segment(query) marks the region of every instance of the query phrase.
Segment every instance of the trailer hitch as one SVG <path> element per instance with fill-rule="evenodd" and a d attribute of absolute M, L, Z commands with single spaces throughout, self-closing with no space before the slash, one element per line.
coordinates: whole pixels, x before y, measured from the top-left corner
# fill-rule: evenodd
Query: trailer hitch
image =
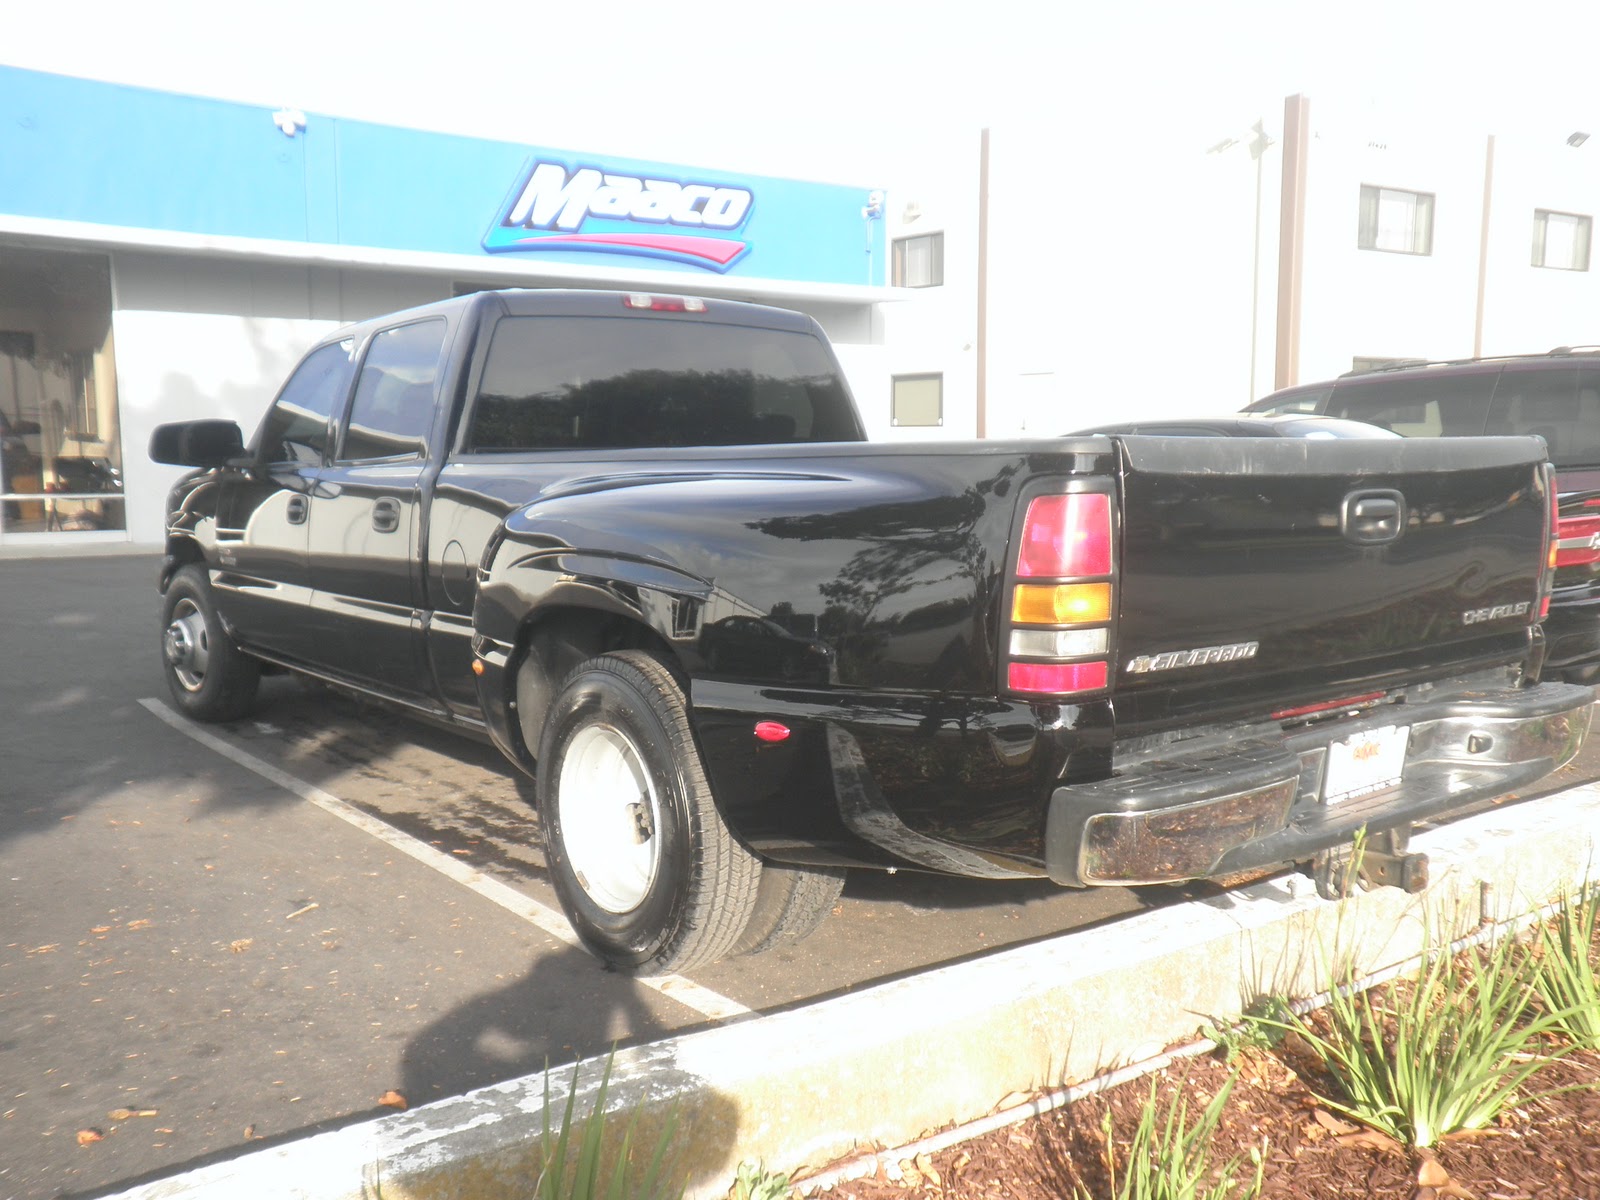
<path fill-rule="evenodd" d="M 1408 852 L 1410 826 L 1402 826 L 1369 835 L 1357 843 L 1343 845 L 1319 852 L 1311 859 L 1311 875 L 1319 895 L 1326 899 L 1341 899 L 1353 893 L 1357 885 L 1369 889 L 1385 886 L 1400 887 L 1406 894 L 1415 894 L 1426 888 L 1429 881 L 1429 860 L 1426 854 Z"/>

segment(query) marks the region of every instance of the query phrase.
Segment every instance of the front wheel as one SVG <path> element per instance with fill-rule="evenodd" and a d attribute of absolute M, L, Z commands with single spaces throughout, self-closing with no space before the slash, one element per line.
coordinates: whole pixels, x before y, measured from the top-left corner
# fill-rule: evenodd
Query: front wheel
<path fill-rule="evenodd" d="M 164 673 L 176 707 L 195 720 L 214 722 L 233 720 L 246 715 L 254 704 L 260 677 L 259 662 L 238 650 L 230 639 L 215 608 L 209 581 L 203 566 L 188 563 L 174 574 L 162 598 L 162 649 Z"/>
<path fill-rule="evenodd" d="M 618 968 L 644 974 L 669 973 L 728 955 L 743 933 L 756 903 L 761 863 L 735 840 L 718 813 L 689 726 L 683 692 L 665 665 L 645 652 L 625 651 L 598 656 L 578 666 L 550 707 L 539 742 L 537 792 L 551 876 L 569 920 L 589 950 Z"/>

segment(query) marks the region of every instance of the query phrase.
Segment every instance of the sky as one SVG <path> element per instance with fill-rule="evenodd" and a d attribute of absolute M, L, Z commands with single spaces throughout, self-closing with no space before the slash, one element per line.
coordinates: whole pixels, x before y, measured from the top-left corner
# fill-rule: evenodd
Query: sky
<path fill-rule="evenodd" d="M 1467 133 L 1600 128 L 1600 93 L 1593 62 L 1600 22 L 1598 4 L 1318 0 L 1306 2 L 1134 0 L 1101 4 L 1012 0 L 693 2 L 489 0 L 279 0 L 247 5 L 231 0 L 25 0 L 10 7 L 0 43 L 0 63 L 260 104 L 542 145 L 864 184 L 887 182 L 909 165 L 939 157 L 980 126 L 1013 123 L 1039 128 L 1043 154 L 1068 151 L 1079 133 L 1091 144 L 1208 146 L 1263 119 L 1270 131 L 1280 124 L 1284 96 L 1299 92 L 1372 121 Z"/>

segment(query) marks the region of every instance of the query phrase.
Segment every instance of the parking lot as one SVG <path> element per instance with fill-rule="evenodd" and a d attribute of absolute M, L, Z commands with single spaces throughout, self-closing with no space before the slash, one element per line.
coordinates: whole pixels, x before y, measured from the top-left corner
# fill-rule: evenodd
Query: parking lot
<path fill-rule="evenodd" d="M 652 987 L 606 971 L 572 944 L 544 875 L 527 789 L 491 748 L 287 678 L 269 679 L 257 714 L 232 726 L 200 729 L 169 709 L 157 657 L 154 555 L 115 556 L 0 560 L 0 685 L 5 721 L 0 760 L 0 1198 L 92 1194 L 231 1153 L 387 1111 L 381 1102 L 420 1104 L 606 1049 L 796 1002 L 1180 898 L 1174 893 L 1062 892 L 1047 884 L 984 884 L 903 874 L 852 879 L 839 909 L 816 936 L 789 950 L 719 964 Z"/>
<path fill-rule="evenodd" d="M 1186 898 L 1182 889 L 1063 892 L 1048 884 L 981 883 L 904 874 L 853 876 L 837 911 L 811 939 L 789 950 L 716 964 L 683 979 L 643 982 L 607 972 L 572 943 L 544 873 L 527 787 L 490 748 L 290 678 L 269 679 L 257 714 L 232 726 L 200 728 L 168 708 L 157 656 L 154 555 L 0 560 L 0 685 L 5 723 L 0 758 L 0 1198 L 93 1194 L 268 1143 L 449 1096 L 604 1050 L 810 999 Z M 1596 777 L 1592 750 L 1539 791 Z"/>

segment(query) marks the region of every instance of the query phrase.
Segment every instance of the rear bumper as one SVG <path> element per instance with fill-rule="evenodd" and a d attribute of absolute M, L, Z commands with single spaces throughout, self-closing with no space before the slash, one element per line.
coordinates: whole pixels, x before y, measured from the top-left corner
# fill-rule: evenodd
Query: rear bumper
<path fill-rule="evenodd" d="M 1178 742 L 1136 760 L 1108 781 L 1057 788 L 1051 796 L 1046 825 L 1046 864 L 1052 880 L 1074 886 L 1169 882 L 1230 873 L 1300 860 L 1347 840 L 1362 826 L 1374 833 L 1457 810 L 1531 783 L 1571 760 L 1589 732 L 1594 689 L 1549 682 L 1527 689 L 1481 690 L 1446 699 L 1388 707 L 1283 733 L 1277 727 Z M 1388 727 L 1407 728 L 1400 781 L 1351 800 L 1323 802 L 1331 746 Z"/>

